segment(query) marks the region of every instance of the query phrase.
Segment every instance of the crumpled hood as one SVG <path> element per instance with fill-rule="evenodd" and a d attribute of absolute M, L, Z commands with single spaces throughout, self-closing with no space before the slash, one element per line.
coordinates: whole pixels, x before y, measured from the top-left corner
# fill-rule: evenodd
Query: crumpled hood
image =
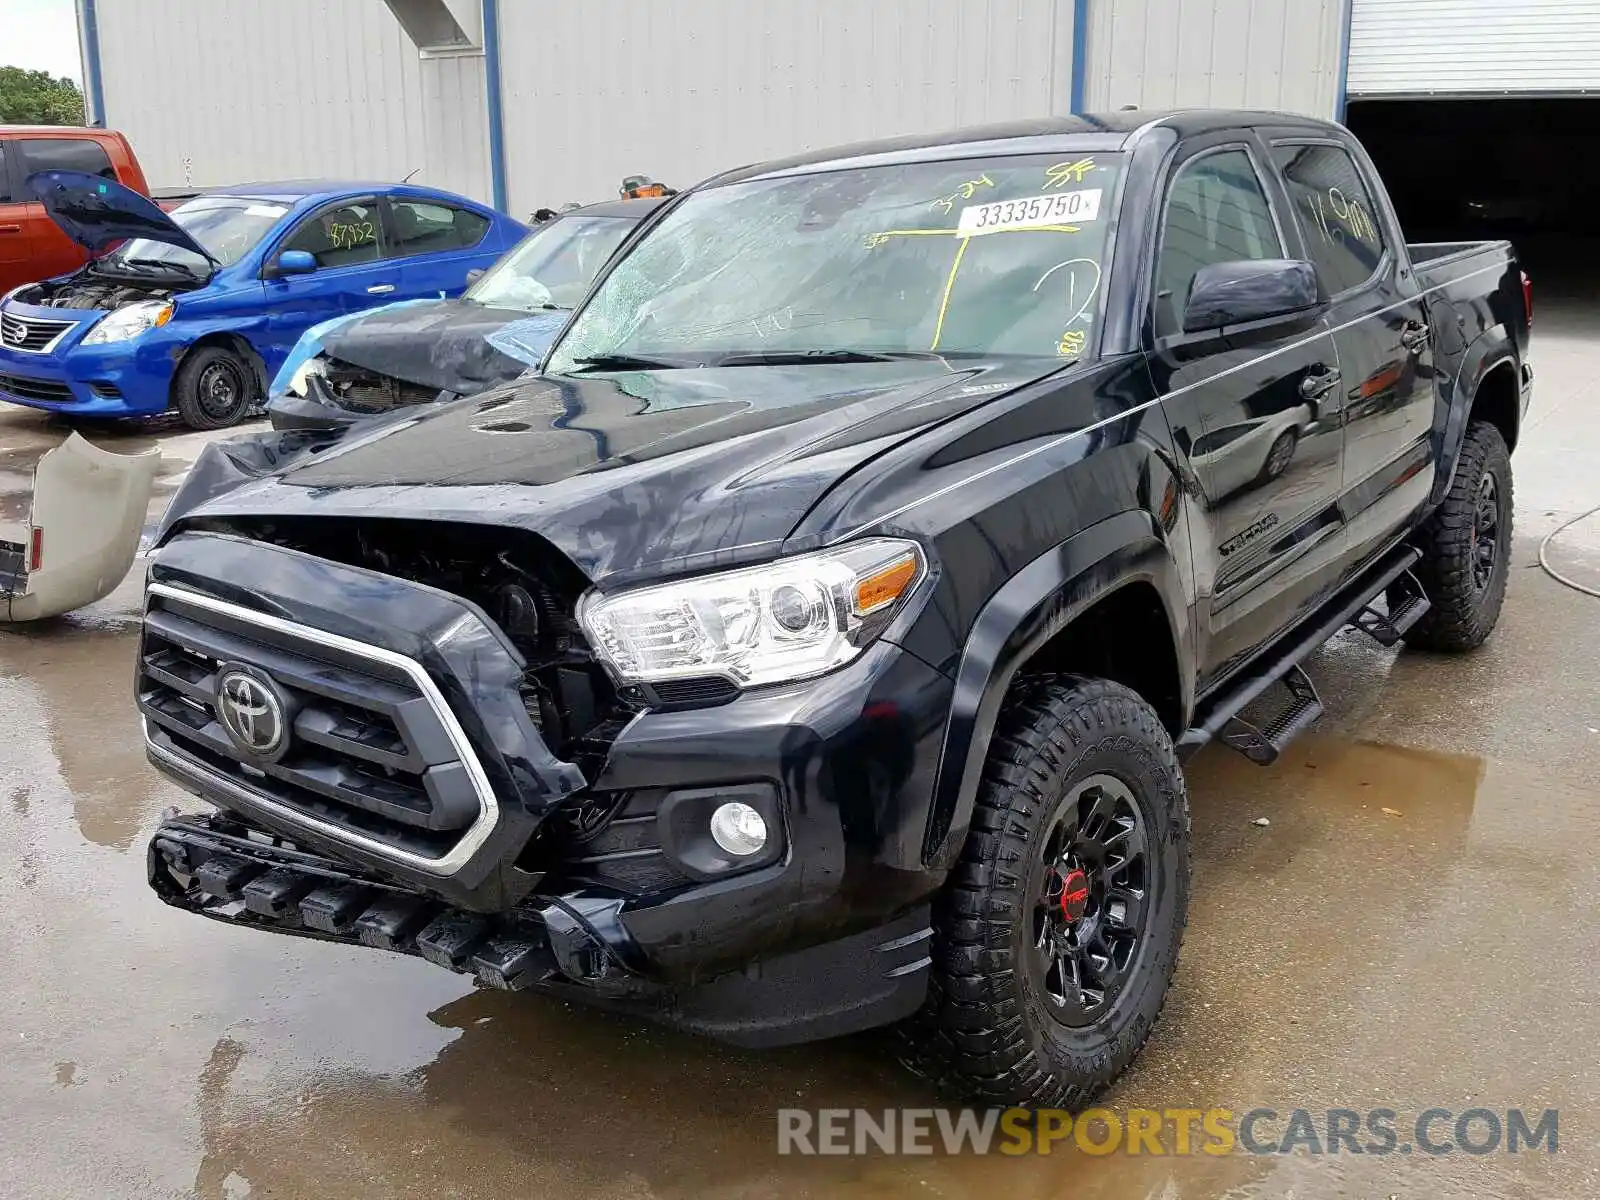
<path fill-rule="evenodd" d="M 145 238 L 189 249 L 211 262 L 216 260 L 152 201 L 118 182 L 82 172 L 59 170 L 34 173 L 27 178 L 27 186 L 36 194 L 51 219 L 73 241 L 96 255 L 111 244 L 134 238 Z"/>
<path fill-rule="evenodd" d="M 518 310 L 488 307 L 463 300 L 440 301 L 383 309 L 342 325 L 322 337 L 323 350 L 331 357 L 424 387 L 469 395 L 512 380 L 536 363 L 571 313 L 564 310 L 532 314 Z"/>
<path fill-rule="evenodd" d="M 267 435 L 208 445 L 172 506 L 160 536 L 190 519 L 300 515 L 444 520 L 525 527 L 552 542 L 593 580 L 735 564 L 769 557 L 819 498 L 860 464 L 905 438 L 1061 367 L 1051 359 L 1016 362 L 908 362 L 692 369 L 581 377 L 532 377 L 476 397 L 398 413 L 359 428 L 322 450 L 316 438 Z"/>

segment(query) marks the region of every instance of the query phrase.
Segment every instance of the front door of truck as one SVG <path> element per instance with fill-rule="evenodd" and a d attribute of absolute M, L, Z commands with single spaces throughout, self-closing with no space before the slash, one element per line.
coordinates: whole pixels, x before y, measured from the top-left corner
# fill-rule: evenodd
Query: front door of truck
<path fill-rule="evenodd" d="M 1307 257 L 1316 266 L 1325 292 L 1333 299 L 1329 316 L 1342 372 L 1343 473 L 1341 507 L 1348 522 L 1352 568 L 1378 552 L 1404 528 L 1428 496 L 1434 477 L 1431 435 L 1435 420 L 1435 387 L 1431 341 L 1424 304 L 1409 268 L 1401 265 L 1399 230 L 1386 227 L 1388 209 L 1346 147 L 1335 141 L 1301 139 L 1273 140 L 1272 155 L 1284 178 Z"/>
<path fill-rule="evenodd" d="M 1243 132 L 1193 143 L 1180 154 L 1165 185 L 1151 285 L 1148 361 L 1183 463 L 1194 516 L 1201 688 L 1220 677 L 1245 656 L 1295 621 L 1320 598 L 1336 568 L 1343 536 L 1336 505 L 1341 477 L 1341 432 L 1322 418 L 1317 399 L 1335 385 L 1338 368 L 1334 344 L 1324 321 L 1300 332 L 1242 345 L 1218 335 L 1185 334 L 1182 313 L 1197 271 L 1216 263 L 1297 257 L 1297 247 L 1283 239 L 1281 201 L 1263 169 L 1263 149 Z"/>

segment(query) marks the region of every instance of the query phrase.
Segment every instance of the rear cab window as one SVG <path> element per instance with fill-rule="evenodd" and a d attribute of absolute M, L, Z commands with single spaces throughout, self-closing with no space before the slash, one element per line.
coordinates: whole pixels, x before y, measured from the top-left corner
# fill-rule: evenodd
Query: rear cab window
<path fill-rule="evenodd" d="M 1124 157 L 1114 151 L 890 164 L 731 182 L 685 196 L 605 277 L 553 351 L 547 369 L 557 374 L 581 366 L 580 359 L 620 355 L 665 355 L 709 363 L 746 353 L 858 352 L 1034 356 L 1071 361 L 1092 352 L 1109 232 L 1118 208 Z"/>
<path fill-rule="evenodd" d="M 1330 144 L 1275 143 L 1272 156 L 1284 176 L 1308 256 L 1317 269 L 1328 295 L 1334 296 L 1369 282 L 1379 269 L 1387 247 L 1370 194 L 1352 157 L 1344 148 Z"/>
<path fill-rule="evenodd" d="M 12 190 L 7 142 L 0 142 L 0 203 L 12 203 L 15 199 Z"/>
<path fill-rule="evenodd" d="M 53 170 L 72 170 L 116 180 L 116 173 L 105 150 L 97 140 L 85 139 L 26 138 L 14 143 L 21 154 L 24 175 Z"/>

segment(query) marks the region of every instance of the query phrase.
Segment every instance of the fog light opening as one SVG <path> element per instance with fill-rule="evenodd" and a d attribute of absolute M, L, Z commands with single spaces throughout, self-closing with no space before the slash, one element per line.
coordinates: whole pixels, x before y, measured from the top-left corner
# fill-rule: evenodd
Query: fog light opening
<path fill-rule="evenodd" d="M 766 822 L 758 811 L 749 805 L 737 801 L 719 805 L 712 814 L 709 825 L 712 838 L 722 850 L 737 857 L 746 857 L 759 853 L 767 844 L 768 832 Z"/>

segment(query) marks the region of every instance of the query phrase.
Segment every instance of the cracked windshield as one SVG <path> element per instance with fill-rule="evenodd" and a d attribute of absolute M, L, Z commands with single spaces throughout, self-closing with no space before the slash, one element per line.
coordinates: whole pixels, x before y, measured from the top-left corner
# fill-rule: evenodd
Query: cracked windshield
<path fill-rule="evenodd" d="M 908 356 L 1081 358 L 1091 342 L 1122 162 L 1116 154 L 1069 157 L 1025 156 L 889 166 L 730 184 L 689 195 L 610 273 L 552 354 L 550 372 L 865 359 Z"/>
<path fill-rule="evenodd" d="M 526 310 L 573 307 L 581 299 L 601 266 L 635 225 L 631 219 L 605 216 L 587 217 L 574 215 L 561 217 L 528 237 L 510 254 L 497 263 L 465 293 L 465 298 L 485 306 Z"/>

